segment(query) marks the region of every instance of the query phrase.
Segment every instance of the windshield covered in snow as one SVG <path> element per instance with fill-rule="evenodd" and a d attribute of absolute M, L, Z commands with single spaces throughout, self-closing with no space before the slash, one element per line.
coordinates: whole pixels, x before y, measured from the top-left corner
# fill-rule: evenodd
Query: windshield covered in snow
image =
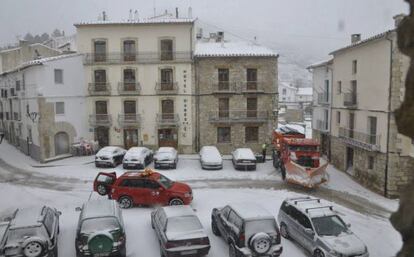
<path fill-rule="evenodd" d="M 7 238 L 8 242 L 13 242 L 21 240 L 24 240 L 25 237 L 41 237 L 42 233 L 41 227 L 40 226 L 38 227 L 29 227 L 13 229 L 9 231 Z"/>
<path fill-rule="evenodd" d="M 172 187 L 172 186 L 174 183 L 175 182 L 166 177 L 160 174 L 160 179 L 159 177 L 158 182 L 164 186 L 164 187 L 168 189 L 168 188 Z"/>
<path fill-rule="evenodd" d="M 113 217 L 103 217 L 101 218 L 87 219 L 83 221 L 81 229 L 81 233 L 89 234 L 98 231 L 103 231 L 101 230 L 110 231 L 120 229 L 120 226 L 117 220 Z"/>
<path fill-rule="evenodd" d="M 324 217 L 312 218 L 313 223 L 315 228 L 318 235 L 323 236 L 337 236 L 342 233 L 347 231 L 348 230 L 345 224 L 342 220 L 342 219 L 335 215 L 336 216 L 326 216 Z"/>
<path fill-rule="evenodd" d="M 170 232 L 179 232 L 190 231 L 201 230 L 202 226 L 200 222 L 197 217 L 193 216 L 184 216 L 182 217 L 173 217 L 168 219 L 167 226 L 167 231 Z"/>

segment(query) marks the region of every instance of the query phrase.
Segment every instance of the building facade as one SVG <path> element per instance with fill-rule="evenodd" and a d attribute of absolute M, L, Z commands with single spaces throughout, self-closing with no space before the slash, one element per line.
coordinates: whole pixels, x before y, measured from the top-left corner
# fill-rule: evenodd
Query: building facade
<path fill-rule="evenodd" d="M 1 98 L 0 105 L 0 116 L 1 128 L 5 133 L 6 139 L 24 153 L 41 162 L 45 162 L 70 154 L 70 146 L 75 142 L 79 142 L 83 135 L 87 135 L 86 116 L 86 105 L 82 61 L 82 55 L 73 54 L 46 58 L 26 62 L 14 69 L 0 75 Z"/>
<path fill-rule="evenodd" d="M 404 83 L 409 65 L 409 59 L 401 54 L 397 47 L 396 31 L 392 30 L 362 41 L 359 35 L 354 35 L 352 45 L 338 50 L 332 53 L 334 57 L 333 66 L 332 111 L 331 134 L 331 161 L 337 167 L 353 176 L 368 187 L 389 197 L 397 197 L 399 191 L 413 178 L 414 161 L 412 153 L 413 140 L 398 133 L 393 112 L 400 106 L 404 95 Z"/>
<path fill-rule="evenodd" d="M 197 132 L 197 146 L 216 145 L 222 154 L 228 154 L 236 148 L 243 147 L 249 147 L 255 152 L 260 152 L 262 143 L 270 143 L 272 129 L 277 123 L 277 117 L 272 111 L 278 100 L 277 91 L 277 71 L 278 56 L 274 51 L 255 44 L 240 42 L 224 42 L 223 34 L 218 33 L 219 37 L 204 39 L 199 40 L 196 45 L 195 58 L 196 92 Z"/>
<path fill-rule="evenodd" d="M 148 19 L 137 19 L 120 22 L 102 21 L 75 24 L 77 31 L 77 50 L 84 55 L 84 72 L 86 80 L 85 88 L 88 88 L 89 137 L 98 141 L 100 146 L 117 145 L 129 148 L 133 146 L 142 145 L 155 149 L 162 146 L 173 146 L 183 153 L 194 153 L 194 120 L 192 91 L 194 91 L 193 75 L 194 19 L 178 18 L 166 14 L 161 16 Z"/>

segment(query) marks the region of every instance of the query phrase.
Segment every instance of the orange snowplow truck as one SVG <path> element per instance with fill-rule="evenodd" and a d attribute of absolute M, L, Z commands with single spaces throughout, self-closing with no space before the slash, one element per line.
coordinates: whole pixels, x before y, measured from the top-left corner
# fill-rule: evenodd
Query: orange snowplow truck
<path fill-rule="evenodd" d="M 273 139 L 272 141 L 274 146 L 273 157 L 273 164 L 275 168 L 280 170 L 283 177 L 287 182 L 300 185 L 309 188 L 314 188 L 327 181 L 326 167 L 329 164 L 320 157 L 318 140 L 310 139 L 306 139 L 304 134 L 294 130 L 279 130 L 279 129 L 273 132 Z"/>

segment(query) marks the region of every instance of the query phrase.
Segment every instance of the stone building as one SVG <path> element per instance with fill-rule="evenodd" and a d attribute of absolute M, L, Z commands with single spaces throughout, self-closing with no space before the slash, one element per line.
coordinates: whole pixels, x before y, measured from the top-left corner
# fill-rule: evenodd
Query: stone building
<path fill-rule="evenodd" d="M 228 42 L 224 40 L 224 33 L 210 34 L 209 39 L 201 39 L 196 43 L 194 68 L 196 79 L 196 87 L 195 92 L 196 96 L 195 105 L 197 116 L 197 146 L 216 145 L 221 153 L 228 154 L 236 148 L 241 147 L 250 147 L 255 152 L 260 151 L 262 143 L 270 143 L 272 129 L 276 123 L 277 118 L 272 111 L 277 102 L 278 54 L 271 50 L 253 43 L 239 42 Z"/>
<path fill-rule="evenodd" d="M 14 69 L 0 74 L 0 86 L 1 90 L 0 107 L 0 121 L 7 140 L 23 152 L 36 160 L 43 162 L 70 155 L 70 144 L 80 141 L 82 135 L 87 135 L 85 95 L 82 62 L 82 55 L 72 54 L 39 59 L 23 63 Z"/>
<path fill-rule="evenodd" d="M 409 64 L 409 59 L 400 53 L 397 46 L 395 29 L 383 33 L 361 41 L 360 35 L 353 35 L 351 45 L 340 49 L 333 52 L 333 77 L 331 139 L 331 161 L 337 167 L 353 176 L 365 185 L 389 197 L 397 197 L 401 189 L 414 177 L 414 149 L 413 140 L 398 133 L 394 115 L 394 111 L 400 106 L 404 95 L 404 84 Z"/>
<path fill-rule="evenodd" d="M 317 63 L 316 63 L 308 67 L 308 71 L 312 72 L 313 78 L 313 89 L 312 112 L 312 137 L 320 142 L 321 147 L 320 148 L 321 153 L 329 158 L 330 158 L 330 128 L 331 118 L 332 74 L 333 76 L 332 69 L 333 59 Z"/>

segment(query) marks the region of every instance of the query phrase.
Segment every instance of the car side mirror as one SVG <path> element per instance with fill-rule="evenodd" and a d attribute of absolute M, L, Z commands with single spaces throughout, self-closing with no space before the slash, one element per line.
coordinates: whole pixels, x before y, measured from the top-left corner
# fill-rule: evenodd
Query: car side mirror
<path fill-rule="evenodd" d="M 306 228 L 305 231 L 305 233 L 309 235 L 314 236 L 314 231 L 312 229 Z"/>
<path fill-rule="evenodd" d="M 76 206 L 75 211 L 79 212 L 83 210 L 82 209 L 81 207 L 77 207 Z"/>
<path fill-rule="evenodd" d="M 349 223 L 345 225 L 348 227 L 346 228 L 351 228 L 351 224 Z"/>
<path fill-rule="evenodd" d="M 57 211 L 57 215 L 60 216 L 62 215 L 62 212 L 61 211 Z"/>

